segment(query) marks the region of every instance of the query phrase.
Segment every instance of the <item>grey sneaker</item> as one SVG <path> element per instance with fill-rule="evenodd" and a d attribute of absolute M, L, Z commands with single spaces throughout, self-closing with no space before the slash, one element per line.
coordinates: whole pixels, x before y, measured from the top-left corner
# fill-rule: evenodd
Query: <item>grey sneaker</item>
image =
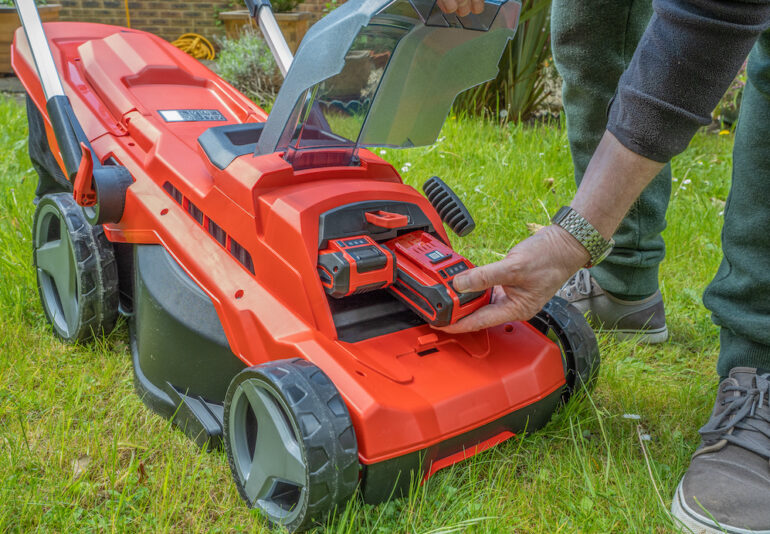
<path fill-rule="evenodd" d="M 620 340 L 635 338 L 644 343 L 654 344 L 666 342 L 668 336 L 662 294 L 658 290 L 651 296 L 639 301 L 628 301 L 616 298 L 603 290 L 591 275 L 589 269 L 579 269 L 562 287 L 556 295 L 570 302 L 583 314 L 588 314 L 588 318 L 596 325 L 608 329 Z"/>
<path fill-rule="evenodd" d="M 696 534 L 727 533 L 738 534 L 751 533 L 770 534 L 770 372 L 749 368 L 734 368 L 720 385 L 711 419 L 699 430 L 703 442 L 693 456 L 690 466 L 679 485 L 672 503 L 672 513 L 682 524 L 686 532 L 690 530 Z"/>

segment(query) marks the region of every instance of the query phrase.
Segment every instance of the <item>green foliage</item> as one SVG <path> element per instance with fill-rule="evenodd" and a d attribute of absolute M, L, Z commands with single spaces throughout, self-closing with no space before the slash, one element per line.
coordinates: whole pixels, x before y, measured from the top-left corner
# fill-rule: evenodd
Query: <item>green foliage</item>
<path fill-rule="evenodd" d="M 545 96 L 545 81 L 542 72 L 545 62 L 550 56 L 550 10 L 551 0 L 522 0 L 522 9 L 518 29 L 514 38 L 505 49 L 499 65 L 500 72 L 494 80 L 471 89 L 458 96 L 455 102 L 455 108 L 458 112 L 499 119 L 503 122 L 527 120 L 535 111 Z"/>
<path fill-rule="evenodd" d="M 277 13 L 292 12 L 299 4 L 301 0 L 270 0 L 273 7 L 273 11 Z"/>
<path fill-rule="evenodd" d="M 249 28 L 244 28 L 238 39 L 222 38 L 220 42 L 220 51 L 217 57 L 217 70 L 219 75 L 233 85 L 240 91 L 266 109 L 271 107 L 281 83 L 282 78 L 268 46 L 262 37 L 255 31 Z"/>
<path fill-rule="evenodd" d="M 602 368 L 594 393 L 561 409 L 543 431 L 525 434 L 441 472 L 403 498 L 373 507 L 354 499 L 318 533 L 437 533 L 673 532 L 667 506 L 699 440 L 697 430 L 709 416 L 718 379 L 714 371 L 719 335 L 699 297 L 720 262 L 719 236 L 730 174 L 732 137 L 700 134 L 673 164 L 675 181 L 666 228 L 667 256 L 661 268 L 662 290 L 666 301 L 671 339 L 666 345 L 652 347 L 600 337 Z M 44 320 L 36 290 L 30 239 L 36 177 L 27 155 L 24 108 L 0 96 L 0 308 L 0 532 L 269 532 L 263 518 L 243 505 L 231 480 L 225 452 L 203 453 L 179 431 L 145 407 L 134 392 L 127 331 L 123 328 L 89 346 L 65 345 L 54 338 Z M 447 181 L 465 202 L 478 223 L 476 231 L 464 239 L 453 237 L 453 244 L 477 264 L 498 260 L 512 245 L 528 235 L 527 223 L 547 224 L 549 215 L 572 198 L 574 186 L 564 123 L 531 126 L 449 118 L 436 146 L 399 151 L 386 149 L 382 155 L 401 170 L 406 182 L 417 187 L 435 173 Z M 640 414 L 639 422 L 622 417 L 624 413 Z M 652 441 L 640 441 L 637 431 L 651 435 Z"/>
<path fill-rule="evenodd" d="M 15 6 L 14 0 L 0 0 L 0 7 L 4 6 L 13 7 Z M 36 5 L 45 5 L 49 3 L 49 1 L 47 0 L 35 0 Z M 57 3 L 55 2 L 50 2 L 53 3 Z"/>
<path fill-rule="evenodd" d="M 324 16 L 332 11 L 338 7 L 339 7 L 339 3 L 338 0 L 330 0 L 326 2 L 325 1 L 324 7 L 322 12 Z"/>
<path fill-rule="evenodd" d="M 722 127 L 727 127 L 734 126 L 737 122 L 744 88 L 747 81 L 746 62 L 745 62 L 715 109 L 712 114 L 713 119 L 719 122 Z"/>

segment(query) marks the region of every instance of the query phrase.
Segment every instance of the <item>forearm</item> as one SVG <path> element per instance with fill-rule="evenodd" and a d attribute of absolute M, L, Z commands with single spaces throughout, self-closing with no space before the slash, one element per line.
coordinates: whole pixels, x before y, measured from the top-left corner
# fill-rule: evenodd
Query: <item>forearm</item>
<path fill-rule="evenodd" d="M 663 164 L 638 155 L 621 144 L 612 133 L 606 131 L 593 156 L 571 205 L 575 210 L 585 218 L 607 239 L 611 237 L 634 202 L 645 188 L 660 171 Z"/>

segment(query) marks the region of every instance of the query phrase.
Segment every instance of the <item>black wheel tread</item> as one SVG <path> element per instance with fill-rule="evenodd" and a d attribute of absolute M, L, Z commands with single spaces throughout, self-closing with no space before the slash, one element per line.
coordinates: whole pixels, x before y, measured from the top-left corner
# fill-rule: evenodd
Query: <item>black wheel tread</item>
<path fill-rule="evenodd" d="M 591 389 L 595 382 L 600 366 L 600 355 L 596 338 L 593 330 L 587 320 L 576 308 L 560 297 L 553 297 L 530 322 L 534 326 L 540 331 L 546 333 L 550 328 L 555 331 L 565 350 L 568 354 L 564 355 L 567 360 L 568 370 L 574 373 L 574 381 L 569 376 L 564 401 L 581 389 Z"/>
<path fill-rule="evenodd" d="M 42 197 L 35 213 L 34 227 L 37 227 L 39 209 L 49 203 L 53 203 L 63 216 L 61 220 L 66 224 L 73 250 L 76 264 L 78 280 L 78 305 L 80 313 L 80 320 L 77 330 L 67 336 L 54 327 L 54 332 L 66 342 L 82 342 L 102 333 L 107 334 L 114 328 L 117 319 L 119 294 L 118 289 L 118 269 L 112 245 L 107 239 L 101 226 L 92 226 L 86 222 L 81 210 L 70 193 L 54 193 Z M 54 324 L 44 303 L 43 308 L 49 323 Z M 39 286 L 40 299 L 44 300 L 42 289 Z"/>
<path fill-rule="evenodd" d="M 244 370 L 241 374 L 255 372 L 265 375 L 278 390 L 296 418 L 304 444 L 310 476 L 307 507 L 307 513 L 298 517 L 295 524 L 283 525 L 291 531 L 299 531 L 311 527 L 314 520 L 321 520 L 336 507 L 344 504 L 353 495 L 359 480 L 358 450 L 354 431 L 348 410 L 337 389 L 328 377 L 314 365 L 301 358 L 270 362 Z M 229 427 L 228 406 L 235 392 L 236 376 L 228 390 L 225 401 L 224 433 L 228 460 L 233 467 L 234 462 L 229 445 Z M 236 480 L 239 492 L 244 500 L 249 502 L 242 487 Z"/>

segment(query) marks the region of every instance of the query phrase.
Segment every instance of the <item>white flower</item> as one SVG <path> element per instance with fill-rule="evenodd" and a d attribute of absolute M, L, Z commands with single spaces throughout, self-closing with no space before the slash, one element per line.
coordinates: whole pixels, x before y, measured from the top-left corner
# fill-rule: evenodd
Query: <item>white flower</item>
<path fill-rule="evenodd" d="M 499 115 L 501 119 L 505 119 L 508 115 L 508 111 L 506 110 L 501 110 L 499 113 Z"/>
<path fill-rule="evenodd" d="M 687 185 L 691 183 L 691 179 L 687 178 L 682 181 L 682 184 Z"/>
<path fill-rule="evenodd" d="M 409 171 L 409 167 L 408 166 L 404 166 L 401 168 L 401 172 L 404 173 L 408 172 Z"/>
<path fill-rule="evenodd" d="M 381 150 L 380 151 L 380 155 L 386 155 L 387 153 L 388 152 L 384 149 L 383 149 Z"/>

